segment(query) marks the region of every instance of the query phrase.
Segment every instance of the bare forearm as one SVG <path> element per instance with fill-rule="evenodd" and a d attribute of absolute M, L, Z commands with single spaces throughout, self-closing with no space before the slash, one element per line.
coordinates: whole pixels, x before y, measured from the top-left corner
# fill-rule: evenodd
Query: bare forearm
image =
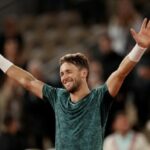
<path fill-rule="evenodd" d="M 117 70 L 117 74 L 120 78 L 124 78 L 132 71 L 136 64 L 136 62 L 131 61 L 131 60 L 128 55 L 123 59 L 123 60 L 119 66 Z"/>
<path fill-rule="evenodd" d="M 42 98 L 42 90 L 44 83 L 38 80 L 34 77 L 28 72 L 18 67 L 8 60 L 1 55 L 0 56 L 0 69 L 11 78 L 18 82 L 19 83 L 28 90 L 35 94 L 37 96 L 41 98 Z"/>
<path fill-rule="evenodd" d="M 28 72 L 20 68 L 15 65 L 12 65 L 7 71 L 6 73 L 9 77 L 13 79 L 19 83 L 28 90 L 35 94 L 37 96 L 41 98 L 42 98 L 42 90 L 44 83 L 38 80 Z"/>
<path fill-rule="evenodd" d="M 119 91 L 121 86 L 122 86 L 123 82 L 126 77 L 133 69 L 136 64 L 136 62 L 131 61 L 128 56 L 126 56 L 121 63 L 116 71 L 112 73 L 106 82 L 106 83 L 108 87 L 109 92 L 113 97 L 116 96 Z"/>
<path fill-rule="evenodd" d="M 109 92 L 112 96 L 116 96 L 120 89 L 126 76 L 132 71 L 136 64 L 140 59 L 142 57 L 143 53 L 142 49 L 135 47 L 132 50 L 123 60 L 116 71 L 112 73 L 106 82 L 106 83 L 108 87 Z M 137 51 L 138 49 L 138 52 L 135 52 Z M 139 52 L 142 51 L 141 53 Z M 137 54 L 138 53 L 138 56 Z"/>
<path fill-rule="evenodd" d="M 7 71 L 6 73 L 9 77 L 13 79 L 23 86 L 25 88 L 33 93 L 37 96 L 41 98 L 42 98 L 42 88 L 44 84 L 44 83 L 36 79 L 33 75 L 26 71 L 20 68 L 15 65 L 12 65 Z"/>
<path fill-rule="evenodd" d="M 33 81 L 36 80 L 30 73 L 22 69 L 15 65 L 13 65 L 7 70 L 6 74 L 11 78 L 15 80 L 19 83 L 26 88 L 28 87 L 28 83 Z"/>

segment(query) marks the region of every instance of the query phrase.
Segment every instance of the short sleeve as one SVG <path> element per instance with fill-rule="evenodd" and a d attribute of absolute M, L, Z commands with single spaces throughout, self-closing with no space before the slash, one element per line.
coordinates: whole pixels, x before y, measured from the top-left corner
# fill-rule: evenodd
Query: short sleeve
<path fill-rule="evenodd" d="M 43 92 L 43 100 L 47 100 L 51 105 L 53 108 L 54 109 L 55 108 L 55 104 L 57 99 L 57 88 L 55 88 L 47 84 L 46 83 L 43 87 L 42 94 Z"/>
<path fill-rule="evenodd" d="M 111 107 L 114 100 L 112 99 L 114 99 L 109 93 L 108 88 L 106 83 L 104 84 L 97 89 L 98 91 L 100 103 L 100 112 L 102 127 L 105 127 L 109 112 Z"/>

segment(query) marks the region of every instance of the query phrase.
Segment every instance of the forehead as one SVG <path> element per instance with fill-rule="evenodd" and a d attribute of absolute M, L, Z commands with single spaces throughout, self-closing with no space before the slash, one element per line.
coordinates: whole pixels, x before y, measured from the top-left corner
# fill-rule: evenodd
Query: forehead
<path fill-rule="evenodd" d="M 60 72 L 62 72 L 68 70 L 79 70 L 79 68 L 73 64 L 71 63 L 66 62 L 64 63 L 60 66 Z"/>
<path fill-rule="evenodd" d="M 128 119 L 126 115 L 121 114 L 117 116 L 116 115 L 116 120 L 123 120 L 121 119 L 125 120 L 123 119 Z"/>

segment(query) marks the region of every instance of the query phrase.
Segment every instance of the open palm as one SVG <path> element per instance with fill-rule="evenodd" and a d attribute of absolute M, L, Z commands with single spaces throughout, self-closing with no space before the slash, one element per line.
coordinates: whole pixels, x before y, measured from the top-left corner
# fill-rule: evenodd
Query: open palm
<path fill-rule="evenodd" d="M 145 18 L 142 24 L 140 31 L 138 33 L 133 29 L 131 29 L 131 33 L 133 37 L 138 45 L 144 48 L 148 48 L 150 45 L 150 20 L 149 20 L 146 18 Z"/>

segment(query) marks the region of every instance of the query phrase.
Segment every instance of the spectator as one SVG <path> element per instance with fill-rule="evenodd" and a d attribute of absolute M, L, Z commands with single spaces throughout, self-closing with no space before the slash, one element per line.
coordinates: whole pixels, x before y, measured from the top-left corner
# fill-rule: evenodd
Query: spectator
<path fill-rule="evenodd" d="M 0 50 L 2 54 L 4 53 L 3 50 L 5 41 L 8 39 L 10 39 L 10 38 L 15 40 L 19 43 L 20 47 L 20 51 L 23 46 L 23 38 L 21 34 L 18 30 L 17 25 L 17 21 L 15 17 L 11 16 L 8 17 L 6 17 L 4 21 L 4 25 L 3 29 L 4 28 L 3 32 L 1 32 L 0 37 Z"/>
<path fill-rule="evenodd" d="M 92 89 L 97 87 L 103 83 L 104 83 L 103 79 L 102 78 L 103 71 L 102 64 L 101 65 L 98 61 L 94 61 L 94 60 L 90 62 L 90 72 L 88 81 L 89 83 L 90 88 Z"/>
<path fill-rule="evenodd" d="M 9 59 L 13 62 L 24 68 L 25 68 L 25 59 L 23 57 L 23 48 L 20 44 L 18 40 L 13 38 L 7 38 L 4 43 L 4 50 L 3 48 L 4 52 L 3 52 L 5 56 L 5 57 Z"/>
<path fill-rule="evenodd" d="M 112 72 L 117 68 L 119 63 L 121 62 L 122 58 L 122 56 L 121 56 L 115 52 L 112 47 L 112 40 L 108 33 L 102 33 L 99 37 L 97 47 L 98 48 L 94 48 L 94 52 L 93 55 L 95 59 L 99 61 L 102 66 L 103 71 L 102 74 L 102 80 L 105 81 L 111 73 Z M 106 130 L 106 135 L 110 133 L 110 126 L 112 122 L 112 114 L 113 114 L 117 111 L 122 109 L 125 107 L 128 91 L 129 91 L 132 84 L 131 83 L 133 74 L 132 73 L 126 78 L 126 82 L 123 85 L 119 93 L 115 98 L 116 100 L 113 104 L 111 108 L 111 112 L 112 112 L 109 116 L 108 122 Z"/>
<path fill-rule="evenodd" d="M 101 33 L 99 37 L 97 43 L 97 47 L 95 47 L 93 51 L 94 51 L 93 55 L 95 59 L 96 59 L 102 63 L 103 71 L 103 80 L 106 80 L 110 74 L 112 72 L 117 68 L 119 63 L 121 62 L 122 58 L 121 56 L 116 53 L 112 47 L 112 40 L 110 36 L 106 33 Z"/>
<path fill-rule="evenodd" d="M 3 41 L 3 47 L 2 51 L 3 49 L 2 53 L 6 56 L 5 57 L 9 59 L 13 62 L 24 68 L 26 68 L 26 62 L 24 57 L 23 56 L 23 49 L 22 45 L 23 46 L 20 42 L 18 38 L 10 37 L 12 38 L 8 37 Z M 3 84 L 3 82 L 5 79 L 4 77 L 2 72 L 0 70 L 0 74 L 2 74 L 1 76 L 2 76 L 0 80 L 1 85 L 0 86 L 4 85 Z"/>
<path fill-rule="evenodd" d="M 130 37 L 130 41 L 128 41 L 129 35 L 128 35 L 130 27 L 131 26 L 133 26 L 137 31 L 139 28 L 140 23 L 141 25 L 142 18 L 140 14 L 138 14 L 138 13 L 134 7 L 134 6 L 130 0 L 117 0 L 116 9 L 116 14 L 114 14 L 111 18 L 109 22 L 108 29 L 110 35 L 113 40 L 113 41 L 112 45 L 115 51 L 120 55 L 124 55 L 128 52 L 125 50 L 129 50 L 132 47 L 134 43 L 132 43 L 134 42 Z M 131 43 L 131 39 L 133 42 Z M 130 42 L 130 43 L 126 43 L 129 42 Z M 128 45 L 130 44 L 130 46 Z"/>
<path fill-rule="evenodd" d="M 0 96 L 1 94 L 0 101 L 0 129 L 2 129 L 2 123 L 4 120 L 5 116 L 9 111 L 9 114 L 13 115 L 15 118 L 19 119 L 21 118 L 22 110 L 22 106 L 21 102 L 22 102 L 23 91 L 22 87 L 18 86 L 18 83 L 15 83 L 14 81 L 7 78 L 6 77 L 6 81 L 3 85 L 0 91 Z"/>
<path fill-rule="evenodd" d="M 3 150 L 24 150 L 24 142 L 25 142 L 22 137 L 19 133 L 19 124 L 18 120 L 16 120 L 13 116 L 9 115 L 6 115 L 4 121 L 4 127 L 5 127 L 3 132 L 0 135 L 0 149 Z"/>
<path fill-rule="evenodd" d="M 123 112 L 119 112 L 115 117 L 114 121 L 112 126 L 113 126 L 114 133 L 108 136 L 104 141 L 104 150 L 149 150 L 150 147 L 146 138 L 142 133 L 138 133 L 137 131 L 132 130 L 132 126 L 131 128 L 127 115 Z"/>
<path fill-rule="evenodd" d="M 134 99 L 135 105 L 137 108 L 139 122 L 139 126 L 140 128 L 144 128 L 146 124 L 147 121 L 150 120 L 150 52 L 147 52 L 144 56 L 141 61 L 137 67 L 136 72 L 137 72 L 134 80 L 133 87 Z M 141 81 L 140 83 L 138 82 Z M 144 107 L 144 112 L 143 110 Z"/>
<path fill-rule="evenodd" d="M 32 147 L 42 149 L 44 148 L 44 139 L 48 138 L 50 142 L 51 146 L 54 146 L 55 140 L 55 120 L 54 113 L 50 105 L 46 103 L 45 103 L 31 93 L 27 91 L 25 91 L 23 101 L 23 118 L 22 120 L 23 130 L 26 134 L 27 138 L 27 148 Z M 31 60 L 33 61 L 29 61 L 27 66 L 27 70 L 39 79 L 48 83 L 48 82 L 44 74 L 43 73 L 43 64 L 39 61 L 41 60 Z M 31 125 L 32 123 L 32 127 Z"/>

